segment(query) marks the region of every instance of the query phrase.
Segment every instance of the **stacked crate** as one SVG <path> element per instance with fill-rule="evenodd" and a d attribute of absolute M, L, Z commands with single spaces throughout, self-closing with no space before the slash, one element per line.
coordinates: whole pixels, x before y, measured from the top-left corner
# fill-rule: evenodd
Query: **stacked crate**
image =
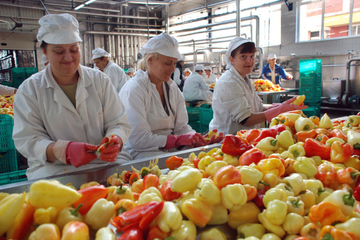
<path fill-rule="evenodd" d="M 198 107 L 186 107 L 188 115 L 189 120 L 188 124 L 197 132 L 200 132 L 200 108 Z"/>
<path fill-rule="evenodd" d="M 200 125 L 200 132 L 204 134 L 208 132 L 209 130 L 209 124 L 213 117 L 213 110 L 211 106 L 209 107 L 201 107 L 200 110 L 200 119 L 199 117 Z"/>
<path fill-rule="evenodd" d="M 208 132 L 209 128 L 209 124 L 212 119 L 213 115 L 213 111 L 211 107 L 207 104 L 203 104 L 199 107 L 186 107 L 189 119 L 189 120 L 188 124 L 198 133 L 204 134 Z"/>
<path fill-rule="evenodd" d="M 23 67 L 19 67 L 17 68 L 13 68 L 11 69 L 12 87 L 17 88 L 18 88 L 23 81 L 32 75 L 32 74 L 37 73 L 37 68 L 35 67 L 29 67 L 25 68 Z"/>
<path fill-rule="evenodd" d="M 305 95 L 305 100 L 304 104 L 310 108 L 314 108 L 317 114 L 315 115 L 320 115 L 321 100 L 322 82 L 322 59 L 306 59 L 300 60 L 299 69 L 300 74 L 299 91 L 299 95 Z"/>

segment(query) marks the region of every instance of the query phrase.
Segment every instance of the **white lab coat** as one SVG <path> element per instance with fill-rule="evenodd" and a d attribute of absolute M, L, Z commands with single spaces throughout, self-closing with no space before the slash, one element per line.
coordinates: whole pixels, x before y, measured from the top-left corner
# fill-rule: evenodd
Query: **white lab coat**
<path fill-rule="evenodd" d="M 170 115 L 169 117 L 165 111 L 155 84 L 151 83 L 147 72 L 138 70 L 134 78 L 125 85 L 119 94 L 126 110 L 129 122 L 132 128 L 128 141 L 125 145 L 125 149 L 127 149 L 134 159 L 136 159 L 164 154 L 164 148 L 166 144 L 168 135 L 180 135 L 195 132 L 188 124 L 188 117 L 184 99 L 176 83 L 171 79 L 163 85 L 165 97 L 165 101 L 169 110 Z M 169 96 L 167 93 L 165 84 L 169 85 Z"/>
<path fill-rule="evenodd" d="M 232 65 L 219 79 L 216 83 L 213 98 L 212 107 L 214 112 L 212 121 L 211 121 L 209 126 L 210 130 L 217 129 L 225 134 L 236 134 L 237 131 L 244 129 L 260 128 L 260 124 L 257 124 L 249 126 L 243 126 L 240 122 L 251 116 L 252 113 L 260 113 L 263 109 L 262 99 L 257 95 L 252 82 L 248 78 L 244 79 L 235 69 Z"/>
<path fill-rule="evenodd" d="M 76 93 L 76 109 L 54 79 L 49 64 L 44 70 L 31 76 L 22 83 L 16 95 L 14 105 L 14 113 L 15 117 L 14 122 L 13 137 L 17 150 L 28 159 L 29 168 L 27 172 L 28 179 L 33 179 L 89 169 L 99 166 L 104 166 L 109 163 L 98 160 L 94 160 L 89 164 L 76 168 L 58 161 L 53 164 L 47 161 L 46 153 L 46 149 L 50 143 L 59 140 L 64 140 L 78 142 L 84 142 L 99 145 L 104 136 L 118 135 L 125 143 L 130 133 L 131 127 L 128 122 L 124 107 L 119 97 L 107 76 L 99 71 L 86 67 L 80 65 L 78 69 L 79 77 Z M 131 159 L 128 153 L 120 153 L 116 162 L 121 163 Z"/>
<path fill-rule="evenodd" d="M 109 77 L 117 92 L 118 93 L 119 93 L 121 89 L 127 81 L 128 79 L 127 75 L 125 73 L 121 67 L 120 67 L 115 63 L 111 61 L 109 61 L 103 72 Z"/>
<path fill-rule="evenodd" d="M 216 83 L 217 79 L 217 77 L 213 74 L 211 72 L 209 78 L 207 74 L 205 74 L 203 75 L 206 83 L 208 84 L 215 83 Z"/>
<path fill-rule="evenodd" d="M 15 88 L 10 87 L 3 85 L 0 84 L 0 95 L 6 96 L 9 95 L 13 95 L 15 91 Z"/>
<path fill-rule="evenodd" d="M 178 85 L 182 84 L 181 83 L 180 75 L 181 73 L 179 68 L 175 68 L 174 75 L 174 77 L 173 82 L 174 80 L 176 84 Z"/>
<path fill-rule="evenodd" d="M 209 88 L 209 87 L 206 83 L 203 76 L 196 72 L 194 72 L 186 79 L 183 90 L 183 94 L 185 98 L 186 101 L 205 100 L 209 100 L 209 97 L 211 100 L 212 93 Z"/>

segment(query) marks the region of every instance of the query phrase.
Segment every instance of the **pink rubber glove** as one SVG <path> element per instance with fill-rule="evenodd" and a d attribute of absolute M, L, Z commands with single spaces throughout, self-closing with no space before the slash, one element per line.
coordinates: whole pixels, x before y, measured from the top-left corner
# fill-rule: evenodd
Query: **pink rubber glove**
<path fill-rule="evenodd" d="M 99 155 L 100 160 L 110 162 L 114 162 L 119 153 L 120 149 L 122 145 L 122 140 L 117 136 L 111 136 L 110 138 L 106 137 L 103 138 L 101 142 L 101 144 L 107 143 L 107 146 L 101 152 L 100 157 Z"/>
<path fill-rule="evenodd" d="M 80 142 L 71 142 L 67 145 L 66 152 L 66 160 L 67 164 L 70 164 L 76 167 L 81 167 L 79 166 L 85 165 L 89 163 L 93 160 L 97 158 L 96 154 L 90 152 L 94 152 L 97 150 L 98 146 L 86 143 Z"/>
<path fill-rule="evenodd" d="M 296 110 L 300 110 L 305 109 L 308 107 L 306 106 L 299 106 L 290 104 L 286 101 L 277 107 L 272 108 L 265 111 L 265 116 L 268 122 L 271 122 L 271 119 L 278 116 L 281 113 Z"/>
<path fill-rule="evenodd" d="M 208 145 L 221 142 L 222 141 L 224 137 L 223 138 L 223 134 L 222 132 L 217 135 L 219 136 L 212 135 L 211 139 L 210 140 L 206 140 L 206 145 Z M 204 134 L 204 138 L 207 138 L 208 136 L 208 132 L 205 136 Z M 214 129 L 213 132 L 217 132 L 217 129 Z"/>
<path fill-rule="evenodd" d="M 206 141 L 201 134 L 197 133 L 187 133 L 189 134 L 177 135 L 168 135 L 166 144 L 165 149 L 176 148 L 180 146 L 192 146 L 190 147 L 198 146 L 202 146 L 206 145 Z"/>

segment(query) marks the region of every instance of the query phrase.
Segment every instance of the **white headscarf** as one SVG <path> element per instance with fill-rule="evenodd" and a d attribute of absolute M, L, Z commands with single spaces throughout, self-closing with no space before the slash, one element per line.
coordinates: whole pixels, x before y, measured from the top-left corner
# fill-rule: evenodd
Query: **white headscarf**
<path fill-rule="evenodd" d="M 110 57 L 110 53 L 109 53 L 103 49 L 101 48 L 97 48 L 93 50 L 92 51 L 92 55 L 93 53 L 92 60 L 103 57 Z"/>
<path fill-rule="evenodd" d="M 152 38 L 141 48 L 140 52 L 144 57 L 146 54 L 153 53 L 158 53 L 165 56 L 172 57 L 177 59 L 181 59 L 181 55 L 178 50 L 178 41 L 173 37 L 172 37 L 166 33 L 160 33 L 162 34 L 156 36 Z"/>
<path fill-rule="evenodd" d="M 133 68 L 129 68 L 126 73 L 131 73 L 135 72 L 135 69 Z"/>
<path fill-rule="evenodd" d="M 195 66 L 195 71 L 204 71 L 204 66 L 200 64 Z"/>
<path fill-rule="evenodd" d="M 45 55 L 43 54 L 40 59 L 40 63 L 44 65 L 49 62 Z"/>
<path fill-rule="evenodd" d="M 229 57 L 230 57 L 232 52 L 240 46 L 248 42 L 252 42 L 251 41 L 245 38 L 239 37 L 235 37 L 230 43 L 224 58 L 225 59 L 226 67 L 228 70 L 232 64 L 230 61 Z"/>
<path fill-rule="evenodd" d="M 267 58 L 269 60 L 278 58 L 276 56 L 276 54 L 272 53 L 270 54 L 269 54 Z"/>

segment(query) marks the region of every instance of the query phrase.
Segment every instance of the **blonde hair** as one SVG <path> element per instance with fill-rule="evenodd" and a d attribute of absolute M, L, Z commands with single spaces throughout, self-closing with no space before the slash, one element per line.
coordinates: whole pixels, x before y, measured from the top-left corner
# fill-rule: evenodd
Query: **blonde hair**
<path fill-rule="evenodd" d="M 144 60 L 146 70 L 149 66 L 148 65 L 148 60 L 152 57 L 156 58 L 154 59 L 160 58 L 158 57 L 162 55 L 156 52 L 154 53 L 152 53 L 146 54 L 142 60 Z"/>
<path fill-rule="evenodd" d="M 146 71 L 145 60 L 144 59 L 140 59 L 137 64 L 137 69 L 139 69 L 143 71 Z"/>

